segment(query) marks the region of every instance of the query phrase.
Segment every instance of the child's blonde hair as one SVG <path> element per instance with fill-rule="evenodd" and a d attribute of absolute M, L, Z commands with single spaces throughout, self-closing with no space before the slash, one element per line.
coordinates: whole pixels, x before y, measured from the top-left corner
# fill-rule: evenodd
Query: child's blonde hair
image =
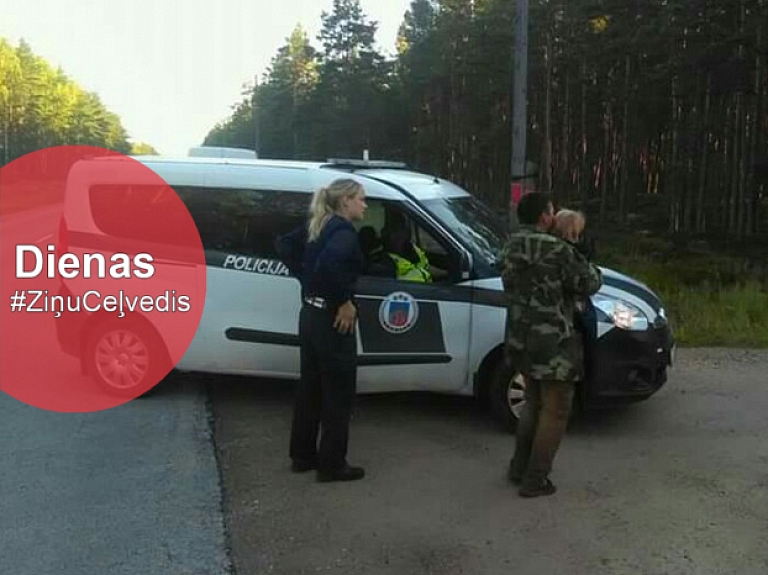
<path fill-rule="evenodd" d="M 586 222 L 586 218 L 582 212 L 572 210 L 564 209 L 557 212 L 554 222 L 553 230 L 555 234 L 565 240 L 573 242 L 577 241 L 584 230 Z"/>

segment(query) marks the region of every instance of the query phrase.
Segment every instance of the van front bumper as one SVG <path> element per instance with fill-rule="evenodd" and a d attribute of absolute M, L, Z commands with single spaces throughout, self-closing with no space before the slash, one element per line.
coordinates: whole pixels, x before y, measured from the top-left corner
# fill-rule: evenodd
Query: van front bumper
<path fill-rule="evenodd" d="M 591 406 L 624 404 L 645 400 L 658 391 L 667 382 L 667 371 L 672 362 L 674 351 L 674 343 L 670 329 L 666 326 L 645 331 L 630 331 L 614 328 L 599 338 L 592 348 L 590 366 L 588 373 L 588 381 L 584 389 L 586 405 Z"/>

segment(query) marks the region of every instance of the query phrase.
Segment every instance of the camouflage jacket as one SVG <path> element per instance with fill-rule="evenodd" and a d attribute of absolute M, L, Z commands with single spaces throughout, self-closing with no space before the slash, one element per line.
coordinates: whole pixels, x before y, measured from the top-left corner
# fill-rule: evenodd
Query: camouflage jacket
<path fill-rule="evenodd" d="M 583 351 L 580 334 L 574 330 L 575 302 L 596 292 L 602 284 L 601 272 L 570 244 L 552 235 L 524 226 L 509 237 L 501 256 L 502 276 L 507 297 L 508 312 L 506 345 L 507 359 L 513 367 L 536 380 L 572 381 L 581 377 L 583 370 Z"/>

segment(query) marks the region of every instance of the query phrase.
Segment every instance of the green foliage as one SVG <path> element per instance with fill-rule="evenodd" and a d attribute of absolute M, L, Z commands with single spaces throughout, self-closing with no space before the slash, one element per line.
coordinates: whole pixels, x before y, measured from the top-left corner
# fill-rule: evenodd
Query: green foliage
<path fill-rule="evenodd" d="M 35 55 L 29 45 L 23 41 L 15 48 L 4 39 L 0 39 L 0 157 L 0 164 L 4 164 L 33 151 L 57 145 L 91 145 L 126 153 L 130 150 L 126 132 L 117 116 L 106 109 L 96 94 L 86 92 L 59 70 L 55 70 L 43 59 Z"/>
<path fill-rule="evenodd" d="M 223 145 L 256 148 L 262 158 L 309 159 L 324 160 L 330 157 L 361 157 L 365 148 L 377 157 L 402 158 L 407 139 L 407 116 L 401 102 L 401 91 L 393 62 L 388 62 L 373 48 L 377 23 L 368 21 L 357 0 L 334 0 L 332 12 L 322 14 L 322 27 L 319 36 L 323 48 L 319 51 L 312 47 L 306 33 L 298 26 L 277 53 L 260 84 L 247 91 L 242 102 L 234 107 L 232 116 L 226 121 L 214 127 L 205 140 L 205 145 Z"/>
<path fill-rule="evenodd" d="M 618 222 L 620 232 L 598 246 L 601 263 L 644 279 L 666 299 L 685 342 L 741 342 L 739 332 L 757 343 L 766 341 L 759 328 L 759 309 L 768 309 L 756 286 L 767 285 L 766 272 L 751 273 L 754 262 L 764 260 L 765 249 L 749 259 L 687 248 L 687 238 L 725 237 L 757 245 L 768 229 L 768 35 L 768 0 L 581 0 L 577 2 L 530 1 L 530 14 L 527 160 L 540 166 L 539 188 L 552 191 L 558 203 L 586 210 L 593 228 Z M 359 156 L 366 147 L 374 158 L 403 159 L 416 169 L 452 180 L 505 213 L 509 208 L 511 141 L 510 91 L 512 86 L 515 4 L 512 0 L 413 0 L 400 28 L 394 60 L 387 61 L 372 49 L 376 27 L 363 13 L 357 0 L 334 0 L 332 12 L 323 14 L 319 50 L 312 49 L 307 38 L 296 32 L 279 51 L 269 72 L 234 110 L 232 117 L 209 134 L 210 143 L 244 145 L 260 133 L 260 156 L 323 160 L 332 156 Z M 721 300 L 712 302 L 707 290 L 720 294 Z M 708 317 L 715 318 L 715 325 L 699 325 Z"/>
<path fill-rule="evenodd" d="M 639 234 L 624 233 L 604 236 L 598 243 L 597 263 L 634 277 L 650 286 L 664 301 L 676 339 L 681 345 L 694 346 L 768 347 L 768 268 L 757 266 L 745 256 L 700 250 L 682 249 L 669 240 L 662 237 Z"/>
<path fill-rule="evenodd" d="M 206 137 L 203 146 L 228 146 L 251 149 L 256 149 L 256 129 L 251 98 L 247 97 L 240 103 L 234 107 L 233 113 L 226 121 L 216 125 Z"/>
<path fill-rule="evenodd" d="M 158 152 L 150 145 L 146 143 L 132 143 L 130 153 L 132 155 L 158 155 Z"/>
<path fill-rule="evenodd" d="M 353 64 L 359 60 L 374 60 L 380 57 L 373 49 L 377 24 L 369 22 L 363 12 L 358 0 L 333 0 L 333 10 L 329 13 L 323 12 L 321 17 L 322 21 L 322 28 L 319 37 L 323 45 L 323 61 L 327 64 Z"/>
<path fill-rule="evenodd" d="M 373 48 L 377 23 L 369 21 L 360 6 L 359 0 L 334 0 L 332 12 L 322 14 L 322 28 L 319 35 L 324 50 L 319 54 L 319 80 L 309 105 L 314 112 L 307 115 L 313 125 L 311 153 L 312 157 L 320 159 L 331 157 L 361 157 L 364 149 L 371 150 L 376 156 L 393 155 L 392 146 L 398 151 L 397 137 L 392 138 L 391 125 L 397 111 L 389 105 L 397 99 L 392 84 L 392 66 Z"/>
<path fill-rule="evenodd" d="M 539 187 L 549 189 L 564 203 L 597 201 L 600 220 L 622 220 L 652 202 L 660 225 L 674 233 L 724 233 L 734 236 L 756 236 L 764 232 L 768 216 L 763 207 L 768 190 L 764 172 L 768 170 L 768 127 L 762 120 L 768 105 L 768 34 L 763 25 L 768 17 L 768 3 L 763 0 L 718 1 L 712 0 L 583 0 L 577 3 L 535 0 L 530 3 L 528 160 L 540 166 Z M 396 58 L 386 62 L 372 47 L 377 23 L 368 21 L 357 0 L 334 0 L 331 12 L 323 14 L 319 50 L 312 49 L 307 39 L 295 33 L 281 50 L 261 85 L 246 97 L 255 111 L 250 117 L 237 107 L 230 122 L 216 127 L 209 138 L 233 145 L 260 133 L 260 153 L 265 157 L 324 159 L 331 155 L 358 155 L 367 147 L 376 158 L 402 159 L 416 168 L 448 178 L 501 209 L 508 209 L 511 144 L 510 92 L 513 64 L 515 2 L 508 0 L 413 0 L 398 33 Z M 293 67 L 296 53 L 302 53 L 301 66 L 313 71 L 312 81 L 300 83 Z"/>
<path fill-rule="evenodd" d="M 682 345 L 695 346 L 755 347 L 768 348 L 768 290 L 758 282 L 751 281 L 741 285 L 717 289 L 710 285 L 704 284 L 694 287 L 680 287 L 676 290 L 661 292 L 670 311 L 670 319 L 676 338 Z"/>

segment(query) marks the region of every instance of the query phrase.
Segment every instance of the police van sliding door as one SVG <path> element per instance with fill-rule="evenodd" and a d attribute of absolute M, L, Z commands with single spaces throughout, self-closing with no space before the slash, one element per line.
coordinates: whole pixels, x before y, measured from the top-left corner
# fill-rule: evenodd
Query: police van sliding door
<path fill-rule="evenodd" d="M 359 348 L 358 388 L 361 392 L 422 390 L 455 392 L 468 386 L 468 361 L 471 313 L 471 288 L 462 284 L 461 275 L 462 257 L 451 245 L 406 213 L 402 204 L 369 199 L 365 221 L 360 226 L 361 242 L 369 264 L 368 271 L 358 282 Z M 404 218 L 408 221 L 412 242 L 422 250 L 436 273 L 428 283 L 393 278 L 387 265 L 377 265 L 377 261 L 387 263 L 387 255 L 382 242 L 382 233 L 386 236 L 385 223 Z"/>
<path fill-rule="evenodd" d="M 299 372 L 298 317 L 300 306 L 300 289 L 298 281 L 289 277 L 288 269 L 278 260 L 274 244 L 277 236 L 299 225 L 305 220 L 311 198 L 305 186 L 305 173 L 299 170 L 230 165 L 218 173 L 207 176 L 204 192 L 186 200 L 200 232 L 206 252 L 207 268 L 206 304 L 196 340 L 188 353 L 190 368 L 227 373 L 297 378 Z"/>

